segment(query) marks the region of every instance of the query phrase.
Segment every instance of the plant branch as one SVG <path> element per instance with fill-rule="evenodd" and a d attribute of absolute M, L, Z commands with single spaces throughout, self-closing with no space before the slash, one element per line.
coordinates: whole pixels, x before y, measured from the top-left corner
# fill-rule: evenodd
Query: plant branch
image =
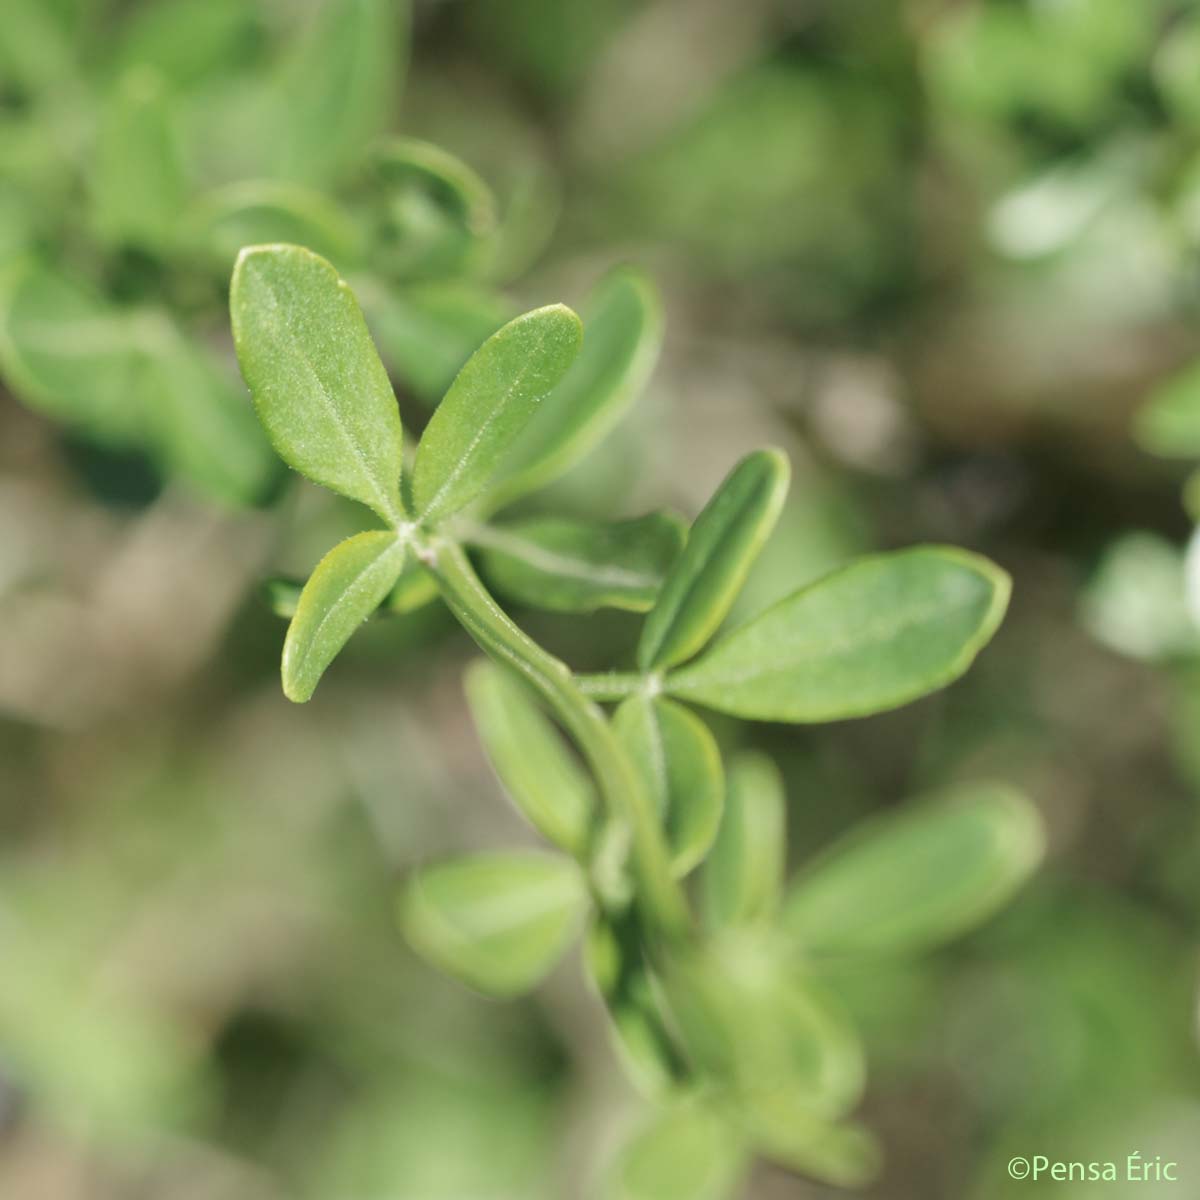
<path fill-rule="evenodd" d="M 500 608 L 478 578 L 460 546 L 441 538 L 434 540 L 425 561 L 452 613 L 487 654 L 513 669 L 526 679 L 552 708 L 576 742 L 595 775 L 611 812 L 627 820 L 631 827 L 639 906 L 649 926 L 672 938 L 686 932 L 691 919 L 684 893 L 671 872 L 669 852 L 650 796 L 638 772 L 614 734 L 602 711 L 582 692 L 568 667 L 529 638 Z"/>

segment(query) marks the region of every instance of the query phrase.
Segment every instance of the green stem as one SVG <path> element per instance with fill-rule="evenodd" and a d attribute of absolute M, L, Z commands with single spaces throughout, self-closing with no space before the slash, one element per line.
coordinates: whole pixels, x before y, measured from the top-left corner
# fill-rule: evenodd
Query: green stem
<path fill-rule="evenodd" d="M 503 612 L 479 580 L 460 545 L 435 538 L 425 559 L 450 610 L 484 651 L 523 676 L 550 705 L 578 745 L 594 773 L 611 812 L 627 820 L 631 828 L 639 902 L 648 925 L 671 937 L 685 933 L 691 922 L 685 895 L 671 872 L 668 848 L 645 784 L 600 709 L 580 691 L 568 666 L 534 642 Z"/>
<path fill-rule="evenodd" d="M 640 693 L 646 690 L 648 677 L 640 674 L 621 672 L 575 675 L 575 683 L 580 692 L 596 701 L 618 701 Z"/>

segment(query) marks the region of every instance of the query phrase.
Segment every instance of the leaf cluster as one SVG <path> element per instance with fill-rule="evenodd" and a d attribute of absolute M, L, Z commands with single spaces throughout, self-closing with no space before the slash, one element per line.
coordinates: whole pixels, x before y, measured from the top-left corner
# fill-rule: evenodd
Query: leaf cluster
<path fill-rule="evenodd" d="M 830 966 L 911 958 L 966 932 L 1002 906 L 1040 861 L 1042 828 L 1029 801 L 1002 786 L 973 786 L 861 826 L 787 881 L 786 802 L 778 772 L 762 755 L 735 752 L 726 762 L 703 713 L 800 724 L 864 716 L 906 703 L 958 679 L 996 630 L 1008 601 L 1008 577 L 990 561 L 958 549 L 928 546 L 856 559 L 727 632 L 723 625 L 783 506 L 789 463 L 779 450 L 756 451 L 737 463 L 692 523 L 660 512 L 600 525 L 561 518 L 504 521 L 503 506 L 562 472 L 609 430 L 647 374 L 662 328 L 647 281 L 619 271 L 597 289 L 586 325 L 561 303 L 516 316 L 480 345 L 451 383 L 406 464 L 396 401 L 353 293 L 328 261 L 295 244 L 248 247 L 234 269 L 231 303 L 236 351 L 262 424 L 283 461 L 312 480 L 366 506 L 382 524 L 334 546 L 286 607 L 292 615 L 283 651 L 283 690 L 305 702 L 348 638 L 419 571 L 489 656 L 467 671 L 467 697 L 485 748 L 510 799 L 553 850 L 482 853 L 420 868 L 403 891 L 400 920 L 412 945 L 429 960 L 479 990 L 510 997 L 536 987 L 585 928 L 585 963 L 623 1059 L 662 1109 L 613 1170 L 613 1195 L 651 1198 L 683 1160 L 695 1177 L 679 1195 L 725 1195 L 753 1152 L 834 1183 L 859 1184 L 874 1174 L 879 1154 L 871 1135 L 850 1119 L 865 1079 L 861 1043 L 822 978 Z M 627 670 L 582 677 L 527 638 L 477 577 L 474 564 L 518 603 L 583 614 L 609 604 L 646 614 Z"/>
<path fill-rule="evenodd" d="M 278 6 L 234 0 L 175 0 L 127 6 L 120 20 L 93 27 L 87 4 L 60 6 L 14 0 L 6 6 L 0 70 L 13 103 L 0 107 L 0 226 L 0 377 L 21 401 L 99 447 L 143 452 L 161 474 L 230 504 L 260 503 L 275 494 L 279 464 L 244 402 L 223 331 L 224 290 L 237 252 L 246 244 L 287 240 L 313 246 L 354 277 L 393 374 L 419 398 L 437 399 L 473 348 L 514 313 L 495 283 L 501 265 L 513 265 L 495 198 L 473 170 L 437 146 L 387 134 L 394 124 L 407 49 L 408 6 L 395 0 L 322 0 L 312 13 L 280 17 Z"/>

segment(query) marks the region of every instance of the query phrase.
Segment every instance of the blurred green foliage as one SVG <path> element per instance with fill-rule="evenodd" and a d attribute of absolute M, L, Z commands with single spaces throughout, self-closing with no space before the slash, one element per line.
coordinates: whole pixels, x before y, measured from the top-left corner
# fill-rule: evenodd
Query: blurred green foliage
<path fill-rule="evenodd" d="M 1163 1153 L 1197 1176 L 1196 970 L 1200 692 L 1182 551 L 1197 509 L 1179 500 L 1195 454 L 1200 152 L 1200 9 L 1189 0 L 790 0 L 418 1 L 409 15 L 397 3 L 6 0 L 0 42 L 0 378 L 0 478 L 0 1194 L 61 1199 L 548 1196 L 585 1195 L 643 1114 L 606 1045 L 597 1003 L 563 975 L 517 1007 L 489 1004 L 416 964 L 391 920 L 396 880 L 420 860 L 519 838 L 478 753 L 459 691 L 463 646 L 436 605 L 368 624 L 308 711 L 289 710 L 277 693 L 279 623 L 256 598 L 262 577 L 306 574 L 329 543 L 362 527 L 340 501 L 277 481 L 244 402 L 223 328 L 229 267 L 244 241 L 310 243 L 352 280 L 414 428 L 472 348 L 522 306 L 583 298 L 613 262 L 634 259 L 661 283 L 669 335 L 643 411 L 571 477 L 511 518 L 612 516 L 602 497 L 696 512 L 732 456 L 767 439 L 787 445 L 797 478 L 773 543 L 748 581 L 739 622 L 851 554 L 924 540 L 950 540 L 990 554 L 1015 576 L 1014 609 L 992 652 L 954 689 L 902 712 L 810 731 L 715 727 L 722 750 L 763 749 L 781 764 L 793 842 L 806 859 L 864 816 L 969 777 L 1001 776 L 1033 795 L 1051 827 L 1050 867 L 1026 900 L 983 932 L 920 963 L 830 964 L 825 985 L 865 1034 L 870 1071 L 863 1114 L 888 1154 L 873 1196 L 958 1199 L 1035 1193 L 1004 1178 L 1008 1157 L 1051 1147 L 1065 1159 Z M 623 613 L 596 614 L 583 640 L 566 617 L 519 612 L 541 639 L 595 669 L 632 651 L 636 628 Z M 712 1132 L 686 1112 L 670 1115 L 679 1155 L 710 1180 L 726 1169 Z M 824 1195 L 797 1177 L 763 1168 L 745 1186 L 747 1198 Z M 233 520 L 202 497 L 267 506 Z M 491 214 L 475 201 L 477 176 L 497 197 Z"/>

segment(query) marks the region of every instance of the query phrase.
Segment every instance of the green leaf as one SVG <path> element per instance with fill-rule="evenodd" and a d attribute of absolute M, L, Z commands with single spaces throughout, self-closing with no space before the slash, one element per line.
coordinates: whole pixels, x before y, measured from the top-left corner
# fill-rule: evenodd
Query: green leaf
<path fill-rule="evenodd" d="M 743 1098 L 737 1109 L 738 1120 L 754 1146 L 762 1155 L 787 1168 L 836 1186 L 852 1188 L 865 1186 L 876 1178 L 882 1166 L 882 1153 L 877 1141 L 869 1131 L 855 1124 L 831 1122 L 814 1113 L 792 1091 L 779 1090 L 765 1093 L 753 1093 Z"/>
<path fill-rule="evenodd" d="M 408 561 L 384 605 L 388 612 L 403 615 L 413 612 L 425 606 L 438 597 L 437 581 L 421 562 L 415 558 Z"/>
<path fill-rule="evenodd" d="M 408 557 L 395 584 L 378 611 L 403 615 L 418 610 L 435 599 L 438 593 L 436 580 L 418 560 Z M 303 581 L 281 577 L 265 580 L 261 588 L 263 600 L 275 615 L 289 620 L 295 615 L 303 587 Z"/>
<path fill-rule="evenodd" d="M 288 698 L 301 704 L 310 698 L 326 668 L 365 619 L 371 615 L 389 593 L 401 573 L 406 553 L 405 543 L 392 531 L 367 531 L 339 543 L 321 560 L 303 589 L 285 639 L 282 663 L 283 689 Z"/>
<path fill-rule="evenodd" d="M 1134 436 L 1146 450 L 1163 456 L 1193 458 L 1200 457 L 1200 361 L 1190 365 L 1158 387 L 1149 400 L 1135 415 Z"/>
<path fill-rule="evenodd" d="M 465 689 L 477 730 L 498 777 L 520 811 L 546 838 L 579 859 L 587 849 L 597 798 L 590 778 L 568 751 L 559 732 L 518 678 L 485 659 L 468 667 Z"/>
<path fill-rule="evenodd" d="M 631 520 L 603 523 L 544 516 L 476 529 L 468 539 L 483 550 L 482 567 L 495 588 L 521 603 L 552 611 L 583 614 L 605 606 L 643 612 L 652 605 L 666 573 L 685 543 L 686 525 L 671 513 L 653 513 Z"/>
<path fill-rule="evenodd" d="M 395 397 L 353 295 L 328 262 L 300 246 L 275 245 L 245 248 L 239 257 L 233 276 L 230 301 L 237 356 L 260 418 L 278 453 L 287 463 L 316 482 L 370 506 L 390 525 L 403 519 L 399 496 L 402 433 Z"/>
<path fill-rule="evenodd" d="M 303 581 L 284 577 L 272 577 L 263 581 L 260 587 L 261 598 L 273 614 L 281 618 L 289 620 L 295 615 L 303 588 Z"/>
<path fill-rule="evenodd" d="M 493 491 L 492 502 L 495 508 L 541 487 L 562 475 L 606 436 L 626 412 L 654 369 L 662 342 L 663 326 L 660 302 L 651 281 L 631 269 L 618 269 L 602 280 L 583 307 L 586 336 L 581 354 L 558 386 L 546 398 L 523 435 L 508 454 Z"/>
<path fill-rule="evenodd" d="M 299 244 L 333 261 L 344 271 L 360 259 L 360 238 L 349 216 L 323 193 L 288 181 L 246 180 L 219 188 L 202 197 L 191 219 L 198 239 L 222 270 L 230 270 L 243 246 L 282 243 Z"/>
<path fill-rule="evenodd" d="M 759 920 L 774 915 L 782 889 L 786 849 L 786 804 L 782 779 L 774 763 L 763 754 L 751 752 L 739 755 L 731 762 L 727 775 L 724 812 L 715 844 L 704 868 L 704 908 L 709 925 L 715 927 Z"/>
<path fill-rule="evenodd" d="M 477 350 L 463 367 L 428 424 L 418 448 L 413 475 L 413 497 L 421 521 L 438 521 L 466 505 L 485 487 L 498 468 L 503 454 L 520 436 L 539 404 L 565 373 L 578 352 L 583 331 L 578 317 L 564 305 L 553 305 L 524 314 L 505 325 Z"/>
<path fill-rule="evenodd" d="M 495 200 L 486 183 L 464 162 L 436 145 L 410 138 L 395 138 L 376 148 L 371 157 L 369 172 L 373 191 L 372 200 L 377 213 L 371 265 L 379 274 L 402 280 L 453 275 L 467 270 L 484 255 L 496 228 Z"/>
<path fill-rule="evenodd" d="M 864 557 L 795 592 L 753 620 L 722 638 L 700 659 L 665 679 L 669 693 L 742 718 L 803 723 L 862 716 L 893 708 L 940 688 L 962 675 L 999 626 L 1010 592 L 1009 576 L 985 558 L 952 548 L 932 546 Z"/>
<path fill-rule="evenodd" d="M 188 480 L 209 495 L 235 505 L 259 504 L 273 491 L 282 469 L 255 417 L 244 391 L 225 362 L 219 361 L 164 320 L 146 355 L 140 385 L 148 426 L 148 448 L 170 475 Z"/>
<path fill-rule="evenodd" d="M 680 1072 L 681 1064 L 660 1016 L 654 989 L 636 925 L 626 917 L 616 926 L 598 916 L 593 922 L 584 943 L 584 965 L 590 982 L 604 1001 L 610 1024 L 613 1045 L 633 1082 L 646 1095 L 660 1097 L 668 1094 Z"/>
<path fill-rule="evenodd" d="M 469 985 L 490 994 L 509 997 L 524 993 L 538 984 L 552 968 L 575 935 L 588 906 L 588 896 L 578 866 L 566 857 L 534 852 L 497 852 L 476 855 L 419 870 L 405 889 L 401 903 L 401 924 L 413 948 L 430 962 Z"/>
<path fill-rule="evenodd" d="M 166 93 L 165 82 L 152 68 L 139 66 L 120 78 L 106 99 L 98 131 L 94 165 L 89 177 L 96 225 L 104 239 L 155 249 L 170 245 L 176 238 L 187 186 Z"/>
<path fill-rule="evenodd" d="M 1188 608 L 1185 556 L 1181 548 L 1162 536 L 1146 531 L 1131 531 L 1114 538 L 1105 549 L 1097 568 L 1082 591 L 1079 604 L 1080 622 L 1092 636 L 1119 653 L 1146 661 L 1162 661 L 1194 654 L 1200 649 L 1200 634 Z"/>
<path fill-rule="evenodd" d="M 431 406 L 441 399 L 470 354 L 512 317 L 512 306 L 500 296 L 476 284 L 458 281 L 425 283 L 402 288 L 386 288 L 373 279 L 362 284 L 361 293 L 368 323 L 392 372 L 421 400 Z"/>
<path fill-rule="evenodd" d="M 142 66 L 151 67 L 176 87 L 191 86 L 209 77 L 229 70 L 255 38 L 259 18 L 253 5 L 247 5 L 244 0 L 159 0 L 134 10 L 126 23 L 116 57 L 120 70 Z"/>
<path fill-rule="evenodd" d="M 334 179 L 358 165 L 371 139 L 382 132 L 394 114 L 401 56 L 406 38 L 407 6 L 392 0 L 324 0 L 311 26 L 299 37 L 284 67 L 278 86 L 278 139 L 272 148 L 280 175 L 316 184 Z"/>
<path fill-rule="evenodd" d="M 788 460 L 780 451 L 768 450 L 750 453 L 733 469 L 694 522 L 686 546 L 663 585 L 657 603 L 646 619 L 637 652 L 638 665 L 644 672 L 669 667 L 691 657 L 707 642 L 729 611 L 757 555 L 774 526 L 785 499 L 789 476 Z"/>
<path fill-rule="evenodd" d="M 167 475 L 188 480 L 208 494 L 235 504 L 261 501 L 274 482 L 277 465 L 241 389 L 218 361 L 185 336 L 164 313 L 150 309 L 135 310 L 116 308 L 78 282 L 30 262 L 13 267 L 0 284 L 0 365 L 12 389 L 30 406 L 104 444 L 145 451 Z"/>
<path fill-rule="evenodd" d="M 707 726 L 686 708 L 662 698 L 636 695 L 621 703 L 613 717 L 615 731 L 645 779 L 665 826 L 675 874 L 682 877 L 702 861 L 712 845 L 720 822 L 724 795 L 724 782 L 719 751 Z"/>
<path fill-rule="evenodd" d="M 160 326 L 143 312 L 115 308 L 79 281 L 30 261 L 12 266 L 0 280 L 0 362 L 9 385 L 28 405 L 105 443 L 116 445 L 137 444 L 145 438 L 144 410 L 139 398 L 145 350 Z"/>
<path fill-rule="evenodd" d="M 659 1112 L 624 1149 L 607 1192 L 610 1200 L 720 1200 L 731 1195 L 746 1164 L 741 1137 L 722 1116 L 697 1100 L 689 1100 Z"/>
<path fill-rule="evenodd" d="M 980 924 L 1005 904 L 1036 868 L 1044 853 L 1044 831 L 1037 809 L 1021 795 L 1000 786 L 983 786 L 937 804 L 926 805 L 866 823 L 833 847 L 797 881 L 783 908 L 783 926 L 808 956 L 895 956 L 913 954 L 938 945 Z"/>
<path fill-rule="evenodd" d="M 770 936 L 752 936 L 743 928 L 695 949 L 681 950 L 667 962 L 662 975 L 666 998 L 693 1063 L 733 1093 L 738 1102 L 789 1094 L 814 1115 L 834 1121 L 854 1107 L 861 1097 L 865 1080 L 864 1052 L 854 1030 L 828 998 L 789 964 L 787 949 Z"/>

